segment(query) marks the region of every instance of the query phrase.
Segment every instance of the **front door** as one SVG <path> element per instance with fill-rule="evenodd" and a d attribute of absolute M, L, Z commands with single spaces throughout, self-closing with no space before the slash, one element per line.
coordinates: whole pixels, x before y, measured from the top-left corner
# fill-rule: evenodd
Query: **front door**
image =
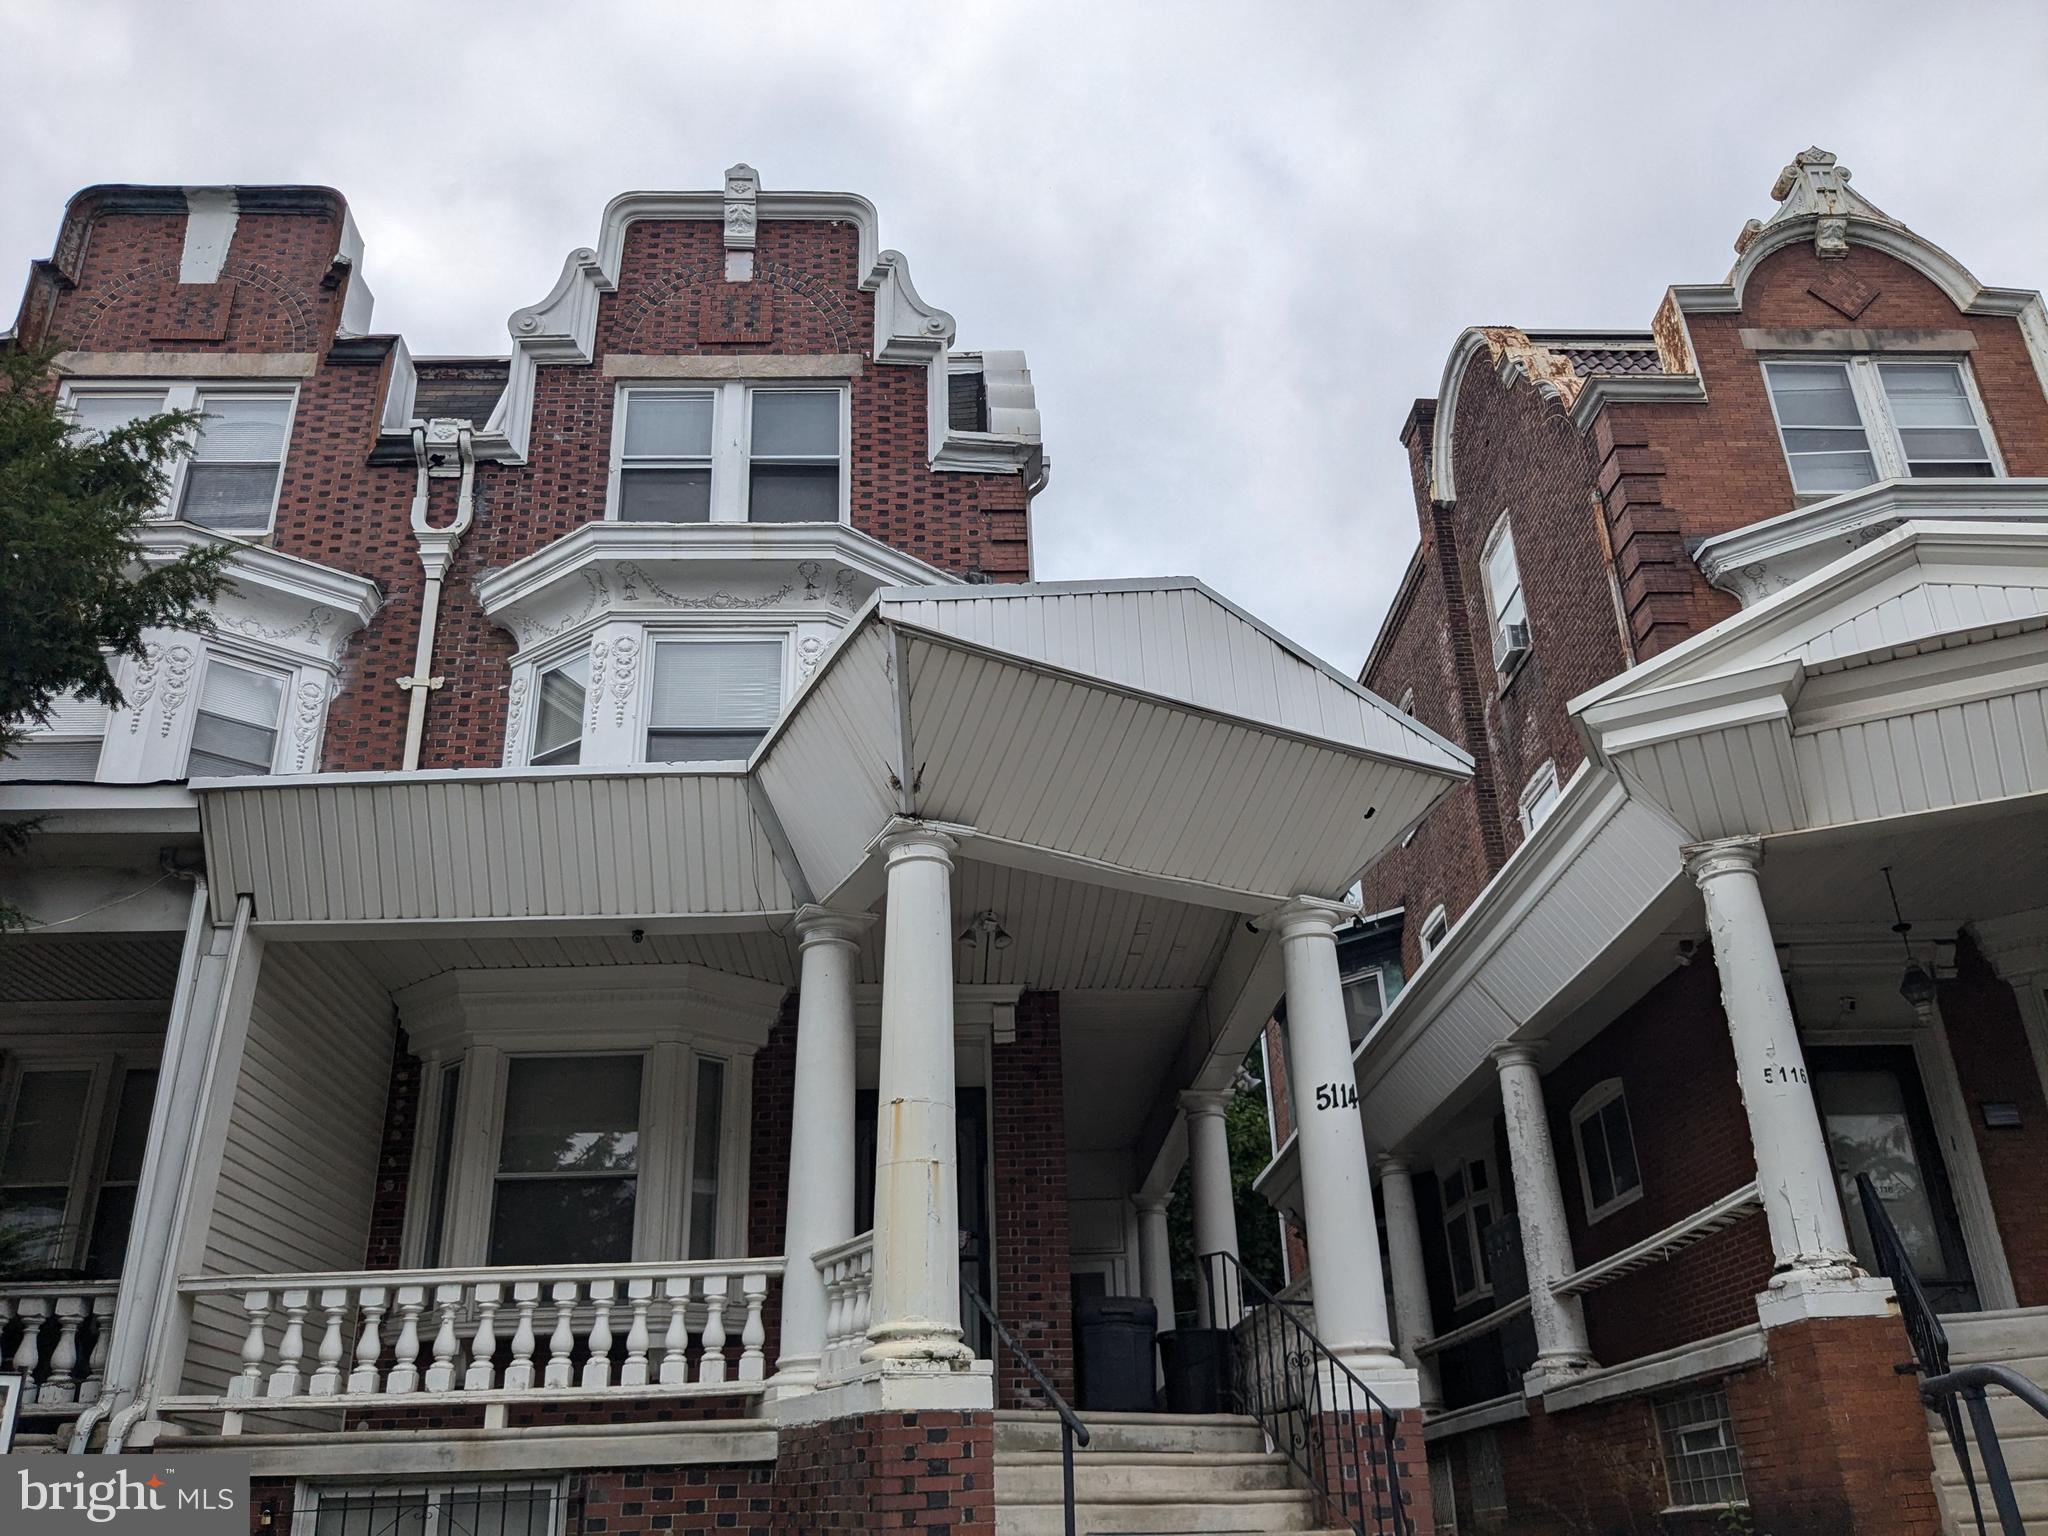
<path fill-rule="evenodd" d="M 1867 1173 L 1909 1253 L 1917 1277 L 1937 1312 L 1975 1311 L 1979 1304 L 1961 1224 L 1911 1049 L 1903 1046 L 1819 1047 L 1808 1052 L 1808 1062 L 1833 1161 L 1854 1249 L 1866 1267 L 1876 1271 L 1873 1246 L 1856 1188 L 1856 1175 Z"/>

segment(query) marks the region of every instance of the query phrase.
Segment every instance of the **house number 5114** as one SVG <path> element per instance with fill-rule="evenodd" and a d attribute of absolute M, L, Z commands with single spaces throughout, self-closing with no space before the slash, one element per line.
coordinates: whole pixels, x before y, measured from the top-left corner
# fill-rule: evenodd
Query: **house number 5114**
<path fill-rule="evenodd" d="M 1318 1084 L 1314 1093 L 1317 1110 L 1344 1109 L 1357 1109 L 1359 1101 L 1355 1083 Z"/>

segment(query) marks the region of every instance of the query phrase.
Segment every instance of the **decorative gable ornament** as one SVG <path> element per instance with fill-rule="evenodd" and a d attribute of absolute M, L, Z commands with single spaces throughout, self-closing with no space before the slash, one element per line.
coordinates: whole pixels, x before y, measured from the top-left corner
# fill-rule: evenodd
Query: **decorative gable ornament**
<path fill-rule="evenodd" d="M 1850 188 L 1851 170 L 1838 164 L 1834 153 L 1812 146 L 1799 154 L 1781 171 L 1770 192 L 1779 207 L 1767 221 L 1749 220 L 1734 244 L 1738 254 L 1745 253 L 1763 231 L 1771 225 L 1809 217 L 1815 218 L 1814 246 L 1817 257 L 1836 260 L 1848 254 L 1848 220 L 1853 217 L 1897 225 L 1895 220 Z"/>

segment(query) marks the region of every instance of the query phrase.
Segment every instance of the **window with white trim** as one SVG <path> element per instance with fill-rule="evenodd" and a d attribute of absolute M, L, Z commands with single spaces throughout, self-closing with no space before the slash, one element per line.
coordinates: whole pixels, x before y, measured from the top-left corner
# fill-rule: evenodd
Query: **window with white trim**
<path fill-rule="evenodd" d="M 1492 647 L 1495 664 L 1504 681 L 1519 664 L 1519 658 L 1526 653 L 1528 623 L 1512 528 L 1506 512 L 1501 513 L 1485 547 L 1483 566 L 1489 613 L 1492 623 Z"/>
<path fill-rule="evenodd" d="M 156 385 L 66 385 L 64 402 L 80 429 L 97 435 L 164 411 L 195 411 L 201 417 L 189 452 L 166 467 L 170 483 L 164 514 L 219 532 L 247 535 L 266 534 L 273 525 L 297 395 L 291 388 L 171 383 Z"/>
<path fill-rule="evenodd" d="M 632 1260 L 638 1187 L 642 1060 L 637 1054 L 580 1057 L 519 1056 L 507 1062 L 489 1252 L 491 1265 L 612 1263 Z"/>
<path fill-rule="evenodd" d="M 849 393 L 843 385 L 725 382 L 696 385 L 632 385 L 619 390 L 612 453 L 611 516 L 616 520 L 662 522 L 840 522 L 847 518 Z"/>
<path fill-rule="evenodd" d="M 528 760 L 533 765 L 573 765 L 580 762 L 591 663 L 587 653 L 580 654 L 539 672 L 533 740 Z"/>
<path fill-rule="evenodd" d="M 1718 1386 L 1657 1404 L 1655 1414 L 1668 1484 L 1669 1510 L 1718 1509 L 1747 1504 L 1746 1486 L 1725 1390 Z"/>
<path fill-rule="evenodd" d="M 1805 495 L 1831 495 L 1860 488 L 1882 479 L 1916 477 L 1993 477 L 2004 472 L 1967 366 L 1954 360 L 1866 357 L 1767 360 L 1763 365 L 1776 422 L 1796 492 Z"/>
<path fill-rule="evenodd" d="M 154 1102 L 157 1074 L 154 1061 L 114 1055 L 15 1059 L 0 1086 L 0 1228 L 24 1233 L 24 1263 L 36 1268 L 83 1273 L 94 1278 L 118 1278 L 124 1258 Z"/>
<path fill-rule="evenodd" d="M 186 769 L 187 777 L 233 777 L 272 773 L 275 764 L 287 683 L 283 675 L 234 663 L 210 654 L 207 658 L 192 729 Z"/>
<path fill-rule="evenodd" d="M 1642 1197 L 1643 1190 L 1623 1084 L 1618 1077 L 1600 1082 L 1581 1097 L 1570 1115 L 1577 1150 L 1582 1190 L 1588 1222 L 1595 1222 Z"/>
<path fill-rule="evenodd" d="M 1450 923 L 1445 907 L 1439 905 L 1431 910 L 1425 919 L 1419 934 L 1419 942 L 1422 959 L 1426 962 L 1447 940 Z"/>
<path fill-rule="evenodd" d="M 1374 965 L 1345 973 L 1341 979 L 1343 997 L 1350 1041 L 1355 1048 L 1383 1014 L 1387 1003 L 1385 976 L 1382 966 Z"/>
<path fill-rule="evenodd" d="M 780 639 L 678 639 L 656 641 L 645 737 L 645 758 L 652 763 L 745 760 L 773 724 L 781 709 L 783 649 Z"/>
<path fill-rule="evenodd" d="M 29 720 L 17 722 L 18 736 L 0 762 L 0 780 L 92 781 L 96 777 L 110 713 L 108 706 L 97 700 L 75 696 L 53 701 L 42 724 Z"/>
<path fill-rule="evenodd" d="M 1546 761 L 1538 769 L 1521 792 L 1519 804 L 1519 817 L 1525 835 L 1532 833 L 1540 826 L 1554 808 L 1560 797 L 1560 788 L 1556 766 L 1553 761 Z"/>
<path fill-rule="evenodd" d="M 1462 1158 L 1453 1170 L 1439 1178 L 1443 1219 L 1455 1305 L 1462 1306 L 1492 1292 L 1490 1260 L 1485 1250 L 1484 1233 L 1494 1222 L 1495 1211 L 1489 1158 Z"/>
<path fill-rule="evenodd" d="M 292 1536 L 561 1536 L 566 1502 L 560 1480 L 467 1482 L 426 1485 L 307 1485 L 294 1512 Z"/>

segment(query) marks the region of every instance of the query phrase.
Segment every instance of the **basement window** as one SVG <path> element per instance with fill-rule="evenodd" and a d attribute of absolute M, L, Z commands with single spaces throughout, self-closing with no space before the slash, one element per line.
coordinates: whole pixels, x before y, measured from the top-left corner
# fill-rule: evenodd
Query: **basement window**
<path fill-rule="evenodd" d="M 372 1487 L 315 1485 L 307 1488 L 294 1515 L 292 1536 L 560 1536 L 566 1502 L 560 1481 L 520 1481 Z"/>
<path fill-rule="evenodd" d="M 1698 1509 L 1721 1509 L 1749 1502 L 1725 1390 L 1717 1387 L 1657 1404 L 1656 1418 L 1668 1483 L 1669 1511 Z"/>
<path fill-rule="evenodd" d="M 1769 392 L 1795 490 L 1802 495 L 1836 495 L 1885 479 L 1916 477 L 1992 477 L 2003 473 L 1969 372 L 1960 361 L 1887 359 L 1861 356 L 1820 361 L 1774 359 L 1763 364 Z"/>

